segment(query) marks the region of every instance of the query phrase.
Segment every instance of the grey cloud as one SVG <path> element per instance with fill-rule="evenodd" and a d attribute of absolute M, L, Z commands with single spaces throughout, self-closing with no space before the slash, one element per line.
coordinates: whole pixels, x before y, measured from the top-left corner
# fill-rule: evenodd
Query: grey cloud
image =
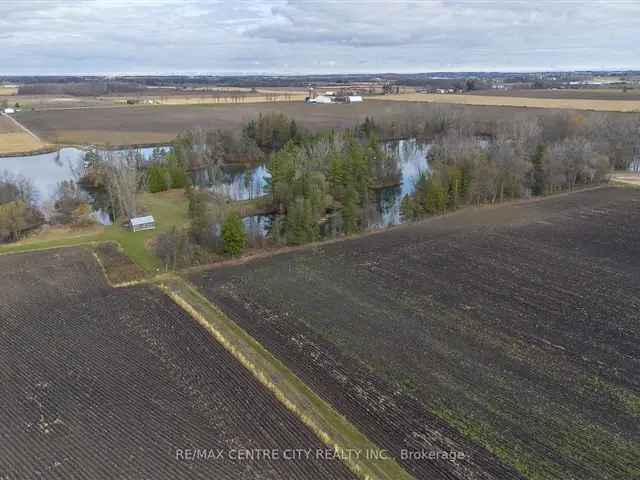
<path fill-rule="evenodd" d="M 640 69 L 640 36 L 636 22 L 640 15 L 640 2 L 592 2 L 448 0 L 346 0 L 342 1 L 282 0 L 0 0 L 0 73 L 161 73 L 190 72 L 213 73 L 305 73 L 318 72 L 451 70 L 627 67 Z"/>

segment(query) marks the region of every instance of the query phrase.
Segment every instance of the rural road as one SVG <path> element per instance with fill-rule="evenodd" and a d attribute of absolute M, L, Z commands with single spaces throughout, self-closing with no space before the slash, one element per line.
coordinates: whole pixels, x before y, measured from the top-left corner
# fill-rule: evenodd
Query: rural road
<path fill-rule="evenodd" d="M 11 116 L 7 114 L 2 113 L 3 116 L 7 118 L 11 121 L 18 127 L 34 138 L 34 140 L 41 144 L 45 143 L 33 132 L 27 128 Z"/>
<path fill-rule="evenodd" d="M 640 172 L 636 173 L 637 172 L 621 172 L 619 173 L 615 173 L 610 176 L 610 179 L 613 181 L 619 182 L 631 185 L 640 186 Z"/>

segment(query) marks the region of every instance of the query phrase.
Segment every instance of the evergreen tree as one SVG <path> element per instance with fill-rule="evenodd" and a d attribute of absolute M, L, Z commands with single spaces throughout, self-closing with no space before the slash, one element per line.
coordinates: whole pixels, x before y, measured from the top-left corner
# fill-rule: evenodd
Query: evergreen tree
<path fill-rule="evenodd" d="M 447 208 L 451 209 L 455 209 L 459 206 L 460 201 L 462 186 L 462 182 L 463 178 L 462 169 L 458 167 L 449 167 L 447 170 L 448 187 L 448 191 Z"/>
<path fill-rule="evenodd" d="M 222 235 L 224 248 L 224 252 L 230 255 L 235 256 L 239 255 L 245 247 L 247 240 L 243 221 L 237 214 L 233 213 L 228 216 L 223 225 L 222 230 Z"/>
<path fill-rule="evenodd" d="M 212 226 L 209 215 L 207 201 L 207 194 L 202 192 L 192 191 L 189 200 L 188 216 L 191 220 L 190 225 L 190 232 L 191 236 L 196 243 L 202 246 L 207 246 L 212 236 L 211 231 Z"/>
<path fill-rule="evenodd" d="M 532 194 L 536 196 L 544 194 L 545 190 L 545 185 L 544 166 L 543 164 L 545 152 L 545 146 L 541 144 L 537 146 L 536 150 L 532 158 L 533 169 L 532 188 Z"/>
<path fill-rule="evenodd" d="M 343 225 L 344 233 L 349 234 L 356 232 L 358 224 L 357 221 L 358 216 L 357 199 L 357 193 L 352 189 L 347 192 L 345 200 L 342 211 Z"/>
<path fill-rule="evenodd" d="M 149 174 L 149 190 L 151 193 L 155 193 L 167 190 L 170 184 L 169 179 L 169 175 L 167 169 L 157 164 L 153 164 L 149 169 L 148 176 Z"/>
<path fill-rule="evenodd" d="M 311 202 L 299 196 L 290 206 L 287 212 L 286 221 L 286 232 L 287 242 L 291 244 L 302 244 L 311 242 L 317 239 L 319 232 L 319 228 L 317 223 L 314 218 Z"/>
<path fill-rule="evenodd" d="M 416 220 L 418 217 L 414 199 L 408 194 L 403 197 L 401 204 L 400 211 L 401 211 L 401 215 L 404 221 L 411 221 Z"/>
<path fill-rule="evenodd" d="M 432 175 L 428 179 L 426 191 L 426 202 L 425 209 L 428 214 L 437 214 L 442 213 L 446 210 L 447 200 L 447 192 L 443 187 L 440 178 Z"/>

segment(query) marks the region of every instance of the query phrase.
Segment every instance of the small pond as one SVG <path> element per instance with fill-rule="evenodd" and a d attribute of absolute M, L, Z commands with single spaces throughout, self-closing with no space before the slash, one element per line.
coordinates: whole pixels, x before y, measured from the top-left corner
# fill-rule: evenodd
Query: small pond
<path fill-rule="evenodd" d="M 367 223 L 367 228 L 374 229 L 379 229 L 402 223 L 400 208 L 403 196 L 414 194 L 415 184 L 421 172 L 429 170 L 427 156 L 431 145 L 418 142 L 414 139 L 406 139 L 387 142 L 386 147 L 399 161 L 400 184 L 395 186 L 383 188 L 371 191 L 371 202 L 366 211 Z M 265 179 L 269 177 L 269 171 L 262 165 L 257 167 L 241 169 L 236 169 L 234 174 L 225 178 L 229 179 L 222 188 L 232 193 L 231 198 L 235 200 L 246 200 L 265 193 L 264 189 Z M 250 237 L 268 234 L 274 217 L 267 214 L 245 218 L 245 226 Z M 328 234 L 334 229 L 330 219 L 328 224 L 323 226 L 322 230 Z"/>
<path fill-rule="evenodd" d="M 371 191 L 372 201 L 367 211 L 368 228 L 383 228 L 401 222 L 400 205 L 404 195 L 413 193 L 416 181 L 421 171 L 428 170 L 427 157 L 430 145 L 418 142 L 414 139 L 406 139 L 386 143 L 386 148 L 398 158 L 401 177 L 400 185 Z M 38 200 L 40 204 L 51 200 L 59 182 L 73 178 L 72 167 L 76 167 L 83 159 L 87 151 L 77 148 L 63 148 L 56 152 L 26 156 L 0 158 L 0 172 L 7 171 L 15 175 L 20 175 L 31 180 L 38 191 Z M 233 200 L 249 200 L 266 194 L 266 181 L 270 175 L 265 165 L 259 165 L 251 167 L 230 165 L 223 167 L 219 173 L 221 184 L 215 187 L 215 191 Z M 272 217 L 267 214 L 244 218 L 250 237 L 265 237 L 271 227 Z M 195 180 L 202 186 L 212 185 L 206 171 L 200 171 Z M 136 149 L 145 159 L 149 159 L 155 148 Z M 108 222 L 108 216 L 101 212 L 97 212 L 98 219 L 102 222 Z M 128 152 L 123 150 L 115 153 L 124 153 Z"/>
<path fill-rule="evenodd" d="M 0 157 L 0 172 L 8 172 L 13 175 L 23 177 L 31 181 L 36 189 L 37 203 L 41 205 L 52 201 L 58 184 L 63 181 L 74 179 L 73 169 L 77 169 L 81 165 L 87 150 L 76 148 L 63 148 L 55 152 L 25 156 L 7 157 Z M 111 224 L 109 216 L 105 211 L 97 210 L 94 217 L 102 224 Z M 142 148 L 134 150 L 146 159 L 151 158 L 154 148 Z M 126 154 L 125 150 L 115 151 L 115 153 Z"/>

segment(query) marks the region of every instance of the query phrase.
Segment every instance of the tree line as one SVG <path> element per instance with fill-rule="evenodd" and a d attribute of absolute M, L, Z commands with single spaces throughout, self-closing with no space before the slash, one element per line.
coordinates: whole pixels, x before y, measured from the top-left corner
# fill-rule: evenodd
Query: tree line
<path fill-rule="evenodd" d="M 190 206 L 190 227 L 164 243 L 165 251 L 192 251 L 187 257 L 197 257 L 196 251 L 234 254 L 248 242 L 240 219 L 230 213 L 226 199 L 196 186 L 221 184 L 223 165 L 266 163 L 271 176 L 266 187 L 268 198 L 278 212 L 269 230 L 272 241 L 299 244 L 317 240 L 325 234 L 347 234 L 366 228 L 366 214 L 374 189 L 398 184 L 401 180 L 398 159 L 388 153 L 382 139 L 414 137 L 429 144 L 428 169 L 417 179 L 415 193 L 402 199 L 402 214 L 408 220 L 453 209 L 465 204 L 491 203 L 566 190 L 603 181 L 610 169 L 640 168 L 640 117 L 598 113 L 550 112 L 501 113 L 496 119 L 479 116 L 475 110 L 453 106 L 429 106 L 420 114 L 381 123 L 369 118 L 347 131 L 311 133 L 283 114 L 273 113 L 258 116 L 236 132 L 196 129 L 180 134 L 169 149 L 156 149 L 148 160 L 139 153 L 88 152 L 76 171 L 77 181 L 60 184 L 54 202 L 55 222 L 77 224 L 89 221 L 88 202 L 110 213 L 113 219 L 124 219 L 139 215 L 137 197 L 141 191 L 158 192 L 174 188 L 185 188 Z M 25 230 L 43 220 L 35 214 L 34 190 L 23 180 L 5 176 L 0 182 L 1 227 L 2 240 L 17 239 Z M 226 247 L 222 228 L 228 219 L 229 240 Z M 172 265 L 180 255 L 162 254 Z"/>
<path fill-rule="evenodd" d="M 441 213 L 464 204 L 494 203 L 512 199 L 548 194 L 605 181 L 610 170 L 617 165 L 629 165 L 633 162 L 634 148 L 630 147 L 624 156 L 620 151 L 620 142 L 602 141 L 602 137 L 589 138 L 584 136 L 584 126 L 580 121 L 571 128 L 547 128 L 562 126 L 565 120 L 573 120 L 568 116 L 561 119 L 555 118 L 548 124 L 540 120 L 523 118 L 497 123 L 492 139 L 477 138 L 472 128 L 450 126 L 435 137 L 428 154 L 429 171 L 422 174 L 416 183 L 415 193 L 402 200 L 402 213 L 406 219 L 415 219 L 427 215 Z"/>
<path fill-rule="evenodd" d="M 16 176 L 4 171 L 4 173 L 0 173 L 0 242 L 19 241 L 27 230 L 36 228 L 44 223 L 44 217 L 36 206 L 36 201 L 37 193 L 31 181 L 21 176 Z"/>

